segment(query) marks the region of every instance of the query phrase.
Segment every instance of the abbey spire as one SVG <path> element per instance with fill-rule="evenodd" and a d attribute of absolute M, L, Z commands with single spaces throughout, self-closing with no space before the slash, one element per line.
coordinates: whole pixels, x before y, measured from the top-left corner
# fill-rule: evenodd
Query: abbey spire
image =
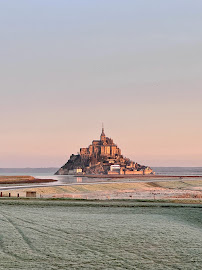
<path fill-rule="evenodd" d="M 100 141 L 105 141 L 106 137 L 104 131 L 104 124 L 102 122 L 102 132 L 100 137 Z"/>

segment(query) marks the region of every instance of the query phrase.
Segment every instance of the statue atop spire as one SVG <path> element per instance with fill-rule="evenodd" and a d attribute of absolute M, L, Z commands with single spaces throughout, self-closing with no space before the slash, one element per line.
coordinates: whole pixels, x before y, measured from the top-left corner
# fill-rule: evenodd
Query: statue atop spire
<path fill-rule="evenodd" d="M 102 122 L 102 134 L 106 134 L 104 132 L 104 124 Z"/>
<path fill-rule="evenodd" d="M 106 138 L 104 131 L 104 124 L 102 122 L 102 132 L 100 138 L 101 141 L 104 141 Z"/>

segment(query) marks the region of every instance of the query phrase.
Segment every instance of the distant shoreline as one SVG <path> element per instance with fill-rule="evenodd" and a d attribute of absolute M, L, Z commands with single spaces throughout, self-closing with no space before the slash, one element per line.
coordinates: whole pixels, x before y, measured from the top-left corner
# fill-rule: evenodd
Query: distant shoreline
<path fill-rule="evenodd" d="M 185 175 L 178 176 L 180 175 L 137 175 L 139 174 L 135 175 L 136 174 L 132 175 L 91 175 L 93 174 L 89 175 L 89 174 L 87 175 L 71 175 L 75 177 L 80 177 L 97 178 L 137 178 L 135 177 L 148 178 L 152 179 L 159 178 L 198 178 L 202 176 L 198 175 L 193 175 L 195 176 L 190 175 L 186 176 L 188 175 L 183 176 Z"/>

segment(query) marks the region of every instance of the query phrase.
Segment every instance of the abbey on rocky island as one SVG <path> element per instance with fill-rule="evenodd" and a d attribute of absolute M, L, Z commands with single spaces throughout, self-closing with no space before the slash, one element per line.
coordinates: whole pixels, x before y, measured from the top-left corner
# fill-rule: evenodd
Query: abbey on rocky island
<path fill-rule="evenodd" d="M 100 136 L 100 140 L 93 140 L 91 145 L 87 148 L 81 148 L 80 150 L 80 154 L 82 158 L 89 158 L 93 156 L 96 157 L 100 156 L 107 157 L 112 157 L 114 158 L 121 155 L 121 151 L 113 141 L 111 138 L 106 137 L 104 132 L 104 128 L 102 128 L 102 132 Z"/>
<path fill-rule="evenodd" d="M 138 174 L 136 175 L 154 174 L 151 168 L 137 163 L 132 161 L 128 158 L 121 156 L 121 151 L 113 141 L 112 139 L 105 136 L 104 127 L 102 127 L 102 131 L 100 136 L 100 140 L 93 140 L 91 145 L 86 148 L 80 148 L 80 154 L 74 155 L 73 153 L 67 163 L 59 169 L 56 173 L 58 175 L 66 175 L 70 174 L 81 175 L 88 175 L 94 174 L 98 175 L 102 174 L 109 175 L 133 175 Z"/>

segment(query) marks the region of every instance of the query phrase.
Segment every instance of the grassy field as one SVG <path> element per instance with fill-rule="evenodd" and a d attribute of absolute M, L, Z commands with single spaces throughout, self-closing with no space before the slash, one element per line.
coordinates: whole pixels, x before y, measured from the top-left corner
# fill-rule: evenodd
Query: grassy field
<path fill-rule="evenodd" d="M 200 270 L 202 263 L 202 205 L 180 205 L 152 203 L 145 203 L 129 201 L 103 201 L 45 200 L 10 200 L 0 199 L 0 269 L 31 269 L 35 270 L 46 269 L 139 269 L 146 270 L 175 269 Z"/>

